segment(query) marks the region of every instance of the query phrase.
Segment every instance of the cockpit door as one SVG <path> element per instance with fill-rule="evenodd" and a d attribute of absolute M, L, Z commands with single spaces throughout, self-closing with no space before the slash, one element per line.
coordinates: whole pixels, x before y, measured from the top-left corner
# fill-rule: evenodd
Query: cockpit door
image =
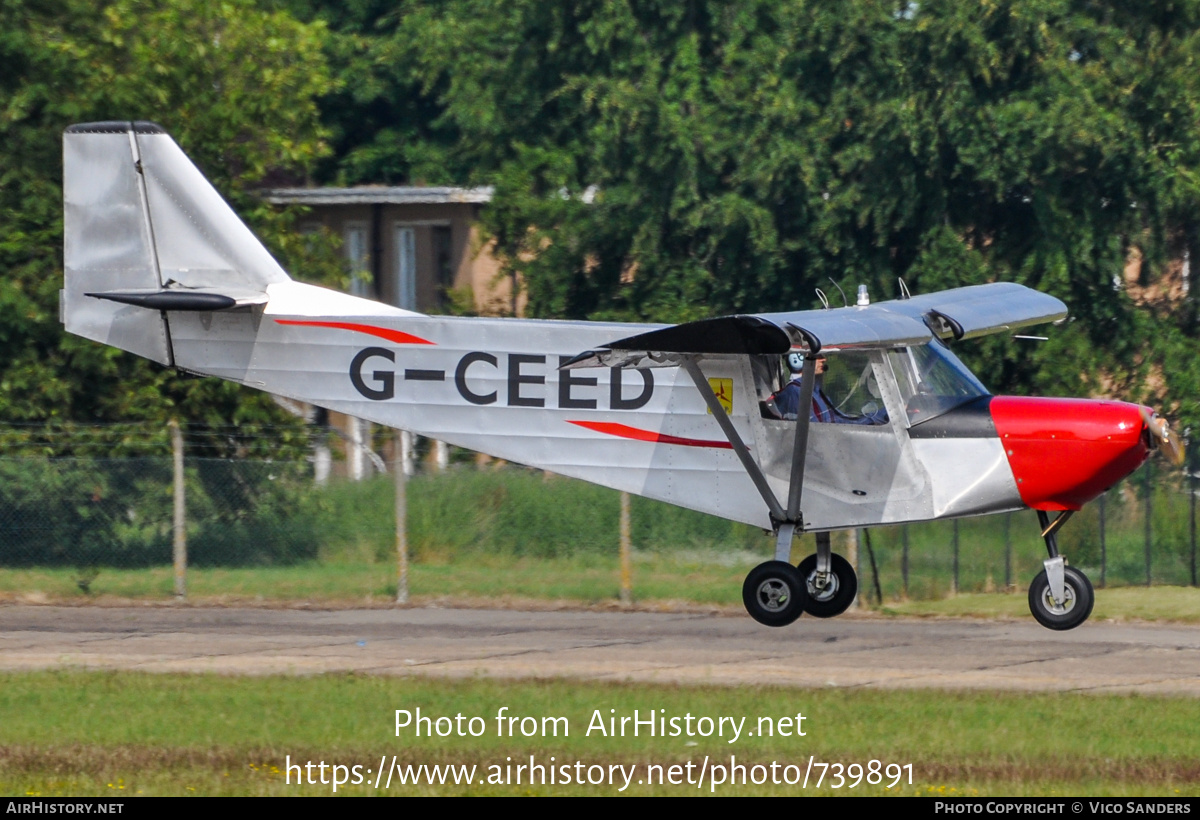
<path fill-rule="evenodd" d="M 908 437 L 906 409 L 884 350 L 832 352 L 825 357 L 826 374 L 818 379 L 811 415 L 801 508 L 805 530 L 886 524 L 932 517 L 928 476 L 916 457 Z M 764 410 L 755 421 L 755 437 L 759 445 L 759 460 L 765 474 L 786 486 L 791 473 L 792 451 L 796 427 L 795 418 L 772 418 L 772 400 L 784 391 L 785 373 L 772 381 L 772 364 L 779 357 L 757 357 L 751 368 Z"/>

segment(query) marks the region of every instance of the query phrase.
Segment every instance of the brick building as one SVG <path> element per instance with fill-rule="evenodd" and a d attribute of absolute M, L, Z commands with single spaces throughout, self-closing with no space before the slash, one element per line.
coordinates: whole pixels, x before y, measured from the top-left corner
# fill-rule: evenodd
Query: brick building
<path fill-rule="evenodd" d="M 500 266 L 478 228 L 479 210 L 491 200 L 491 188 L 361 186 L 345 188 L 289 188 L 264 191 L 265 200 L 281 207 L 302 206 L 307 210 L 299 225 L 303 231 L 327 230 L 340 237 L 351 275 L 351 293 L 428 314 L 466 310 L 485 315 L 514 315 L 520 312 L 511 281 L 500 277 Z M 375 471 L 382 462 L 392 456 L 390 445 L 379 446 L 371 424 L 340 414 L 309 410 L 306 415 L 332 428 L 328 446 L 319 447 L 315 455 L 317 481 L 325 481 L 332 472 L 360 480 Z M 442 441 L 420 444 L 406 433 L 402 441 L 407 472 L 411 472 L 418 450 L 425 450 L 435 467 L 445 467 L 449 450 Z M 332 448 L 344 451 L 345 460 L 334 461 Z"/>

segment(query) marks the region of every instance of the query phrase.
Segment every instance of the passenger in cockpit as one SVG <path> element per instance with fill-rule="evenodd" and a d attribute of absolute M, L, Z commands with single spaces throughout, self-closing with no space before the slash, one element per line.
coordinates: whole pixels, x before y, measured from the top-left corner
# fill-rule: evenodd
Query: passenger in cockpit
<path fill-rule="evenodd" d="M 824 376 L 826 368 L 825 356 L 817 356 L 814 362 L 816 380 L 814 386 L 809 419 L 814 422 L 865 425 L 875 425 L 886 424 L 888 420 L 886 410 L 878 409 L 871 413 L 858 416 L 852 416 L 840 411 L 824 390 Z M 771 402 L 783 419 L 795 419 L 799 412 L 804 355 L 800 353 L 790 353 L 787 358 L 791 379 L 787 385 L 771 397 Z"/>

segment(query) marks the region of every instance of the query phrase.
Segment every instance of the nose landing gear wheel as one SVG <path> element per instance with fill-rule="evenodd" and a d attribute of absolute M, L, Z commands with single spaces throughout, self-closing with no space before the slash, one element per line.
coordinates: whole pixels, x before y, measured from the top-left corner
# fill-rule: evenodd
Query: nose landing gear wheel
<path fill-rule="evenodd" d="M 828 618 L 840 615 L 848 609 L 856 596 L 858 584 L 855 571 L 848 561 L 838 554 L 830 554 L 830 570 L 822 586 L 817 570 L 818 555 L 812 553 L 799 564 L 798 571 L 806 584 L 807 601 L 804 608 L 806 612 L 816 617 Z"/>
<path fill-rule="evenodd" d="M 785 626 L 795 621 L 805 610 L 806 601 L 805 584 L 797 569 L 785 561 L 769 561 L 755 567 L 747 576 L 743 586 L 743 602 L 749 614 L 759 623 L 774 627 Z"/>
<path fill-rule="evenodd" d="M 1046 571 L 1040 572 L 1035 578 L 1029 589 L 1028 598 L 1031 612 L 1036 620 L 1045 627 L 1056 630 L 1069 630 L 1081 624 L 1090 616 L 1094 603 L 1094 591 L 1089 579 L 1081 572 L 1069 566 L 1064 568 L 1064 585 L 1065 599 L 1058 604 L 1053 597 Z"/>

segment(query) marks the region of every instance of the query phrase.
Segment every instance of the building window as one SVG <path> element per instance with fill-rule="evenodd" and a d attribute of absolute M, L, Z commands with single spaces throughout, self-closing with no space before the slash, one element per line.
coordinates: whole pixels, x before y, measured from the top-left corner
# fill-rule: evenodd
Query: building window
<path fill-rule="evenodd" d="M 432 240 L 435 274 L 439 297 L 439 308 L 444 309 L 452 305 L 448 293 L 454 286 L 454 271 L 452 265 L 451 227 L 447 225 L 437 225 L 432 227 Z"/>
<path fill-rule="evenodd" d="M 417 294 L 416 245 L 415 227 L 398 225 L 395 228 L 395 250 L 396 292 L 397 306 L 407 310 L 417 311 Z"/>
<path fill-rule="evenodd" d="M 369 232 L 366 224 L 348 223 L 344 229 L 344 247 L 350 273 L 350 291 L 352 295 L 372 299 L 374 289 L 372 280 L 369 239 Z"/>

